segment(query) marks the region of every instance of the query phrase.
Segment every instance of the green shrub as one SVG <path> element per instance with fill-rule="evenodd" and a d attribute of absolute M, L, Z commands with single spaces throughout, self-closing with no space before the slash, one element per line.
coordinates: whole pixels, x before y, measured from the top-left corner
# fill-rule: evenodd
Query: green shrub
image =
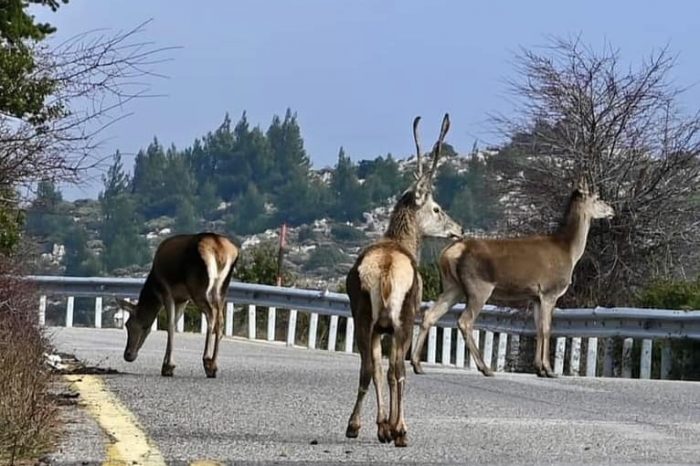
<path fill-rule="evenodd" d="M 688 310 L 693 309 L 700 310 L 700 277 L 694 281 L 668 280 L 657 281 L 653 283 L 640 293 L 638 300 L 639 305 L 652 308 Z"/>
<path fill-rule="evenodd" d="M 234 277 L 238 280 L 244 282 L 271 285 L 275 285 L 277 277 L 278 247 L 273 241 L 262 243 L 249 249 L 242 251 L 234 272 Z M 282 284 L 290 284 L 293 280 L 293 276 L 283 270 L 282 273 Z"/>
<path fill-rule="evenodd" d="M 315 249 L 312 252 L 308 260 L 304 265 L 304 270 L 312 270 L 324 267 L 329 268 L 333 268 L 342 263 L 350 262 L 351 258 L 337 247 L 329 244 L 320 245 Z"/>
<path fill-rule="evenodd" d="M 694 310 L 700 310 L 700 277 L 693 281 L 675 280 L 662 280 L 653 283 L 640 293 L 638 300 L 639 306 L 661 309 Z M 672 339 L 670 341 L 673 358 L 670 377 L 674 379 L 700 380 L 700 340 Z M 662 342 L 657 341 L 654 348 L 654 355 L 660 354 Z"/>
<path fill-rule="evenodd" d="M 366 234 L 362 231 L 352 226 L 345 224 L 336 224 L 331 227 L 331 236 L 338 241 L 358 242 L 366 240 Z"/>
<path fill-rule="evenodd" d="M 421 264 L 419 267 L 419 272 L 423 281 L 423 286 L 422 301 L 432 301 L 436 300 L 442 290 L 441 285 L 441 281 L 438 266 L 434 263 L 430 263 L 428 264 Z"/>

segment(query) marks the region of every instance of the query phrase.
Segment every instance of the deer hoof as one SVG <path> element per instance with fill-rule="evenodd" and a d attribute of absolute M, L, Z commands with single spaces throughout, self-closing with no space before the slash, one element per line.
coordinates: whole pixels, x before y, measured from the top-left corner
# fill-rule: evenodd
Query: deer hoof
<path fill-rule="evenodd" d="M 345 434 L 347 438 L 357 438 L 359 434 L 360 426 L 358 425 L 348 424 Z"/>
<path fill-rule="evenodd" d="M 387 421 L 382 422 L 378 423 L 378 438 L 381 443 L 385 443 L 392 442 L 393 438 L 390 427 Z"/>
<path fill-rule="evenodd" d="M 208 359 L 203 359 L 203 362 L 204 368 L 207 378 L 216 378 L 217 371 L 217 367 L 215 362 L 211 359 L 206 358 Z"/>
<path fill-rule="evenodd" d="M 545 369 L 545 376 L 549 378 L 557 378 L 558 376 L 557 374 L 550 369 Z"/>
<path fill-rule="evenodd" d="M 404 433 L 398 434 L 395 436 L 394 441 L 395 447 L 405 447 L 408 445 L 406 432 L 402 432 Z"/>
<path fill-rule="evenodd" d="M 161 375 L 165 377 L 172 377 L 174 374 L 175 365 L 171 364 L 163 363 L 161 371 Z"/>
<path fill-rule="evenodd" d="M 417 362 L 411 361 L 411 363 L 414 373 L 417 374 L 421 375 L 425 374 L 425 371 L 424 371 L 420 362 Z"/>
<path fill-rule="evenodd" d="M 490 369 L 486 368 L 482 370 L 481 371 L 481 372 L 484 376 L 489 377 L 494 377 L 495 375 L 493 371 Z"/>

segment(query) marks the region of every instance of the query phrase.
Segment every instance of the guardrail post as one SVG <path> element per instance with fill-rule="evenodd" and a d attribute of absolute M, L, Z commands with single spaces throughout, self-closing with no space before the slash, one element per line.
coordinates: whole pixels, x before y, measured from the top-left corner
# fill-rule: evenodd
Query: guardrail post
<path fill-rule="evenodd" d="M 660 379 L 669 379 L 671 374 L 672 362 L 672 352 L 670 340 L 663 340 L 661 354 Z"/>
<path fill-rule="evenodd" d="M 558 375 L 562 375 L 563 373 L 565 352 L 566 342 L 566 337 L 558 337 L 556 339 L 554 372 Z"/>
<path fill-rule="evenodd" d="M 640 357 L 640 379 L 650 379 L 651 377 L 652 346 L 652 339 L 643 339 Z"/>
<path fill-rule="evenodd" d="M 596 377 L 597 359 L 597 351 L 598 341 L 597 337 L 592 337 L 587 340 L 586 372 L 585 377 Z"/>
<path fill-rule="evenodd" d="M 308 345 L 308 349 L 315 349 L 316 347 L 317 330 L 318 318 L 318 313 L 311 313 L 310 318 L 309 324 Z"/>
<path fill-rule="evenodd" d="M 573 376 L 578 376 L 580 373 L 580 360 L 581 338 L 579 337 L 573 337 L 571 341 L 570 366 L 569 374 Z"/>
<path fill-rule="evenodd" d="M 330 320 L 329 328 L 328 347 L 328 351 L 335 351 L 336 347 L 337 338 L 338 316 L 336 315 L 331 315 Z"/>
<path fill-rule="evenodd" d="M 485 364 L 488 368 L 492 368 L 493 352 L 493 332 L 489 331 L 485 331 L 483 355 Z"/>
<path fill-rule="evenodd" d="M 604 348 L 604 356 L 603 377 L 613 377 L 614 373 L 614 340 L 611 336 L 605 339 Z"/>
<path fill-rule="evenodd" d="M 442 365 L 451 365 L 451 340 L 452 328 L 448 327 L 443 327 L 442 350 L 442 359 L 441 361 Z"/>
<path fill-rule="evenodd" d="M 508 358 L 510 359 L 513 368 L 515 369 L 519 368 L 520 364 L 520 334 L 509 334 L 510 345 L 510 349 Z"/>
<path fill-rule="evenodd" d="M 295 345 L 296 319 L 297 321 L 297 310 L 293 309 L 289 311 L 289 319 L 288 324 L 286 344 L 291 347 Z"/>
<path fill-rule="evenodd" d="M 458 328 L 455 334 L 457 334 L 456 357 L 455 363 L 456 367 L 464 368 L 465 362 L 465 341 L 460 330 Z"/>
<path fill-rule="evenodd" d="M 256 339 L 256 306 L 253 304 L 248 304 L 248 337 L 251 341 Z"/>
<path fill-rule="evenodd" d="M 233 336 L 233 322 L 234 304 L 231 302 L 226 302 L 226 313 L 225 332 L 226 336 Z"/>
<path fill-rule="evenodd" d="M 622 367 L 621 376 L 624 378 L 632 378 L 632 360 L 633 338 L 625 338 L 623 342 L 622 363 Z"/>
<path fill-rule="evenodd" d="M 435 326 L 432 326 L 429 331 L 428 338 L 427 362 L 433 364 L 436 362 L 436 351 L 437 329 Z"/>
<path fill-rule="evenodd" d="M 200 313 L 200 332 L 201 334 L 205 334 L 207 330 L 207 319 L 204 313 Z"/>
<path fill-rule="evenodd" d="M 354 320 L 352 317 L 348 317 L 346 321 L 345 336 L 345 346 L 344 351 L 347 353 L 353 353 L 354 331 Z"/>
<path fill-rule="evenodd" d="M 412 341 L 411 351 L 412 353 L 415 347 L 416 349 L 417 341 L 420 331 L 420 326 L 414 324 L 413 326 Z"/>
<path fill-rule="evenodd" d="M 505 364 L 506 354 L 508 339 L 508 334 L 501 332 L 498 337 L 498 345 L 497 356 L 496 371 L 503 372 L 505 368 Z"/>
<path fill-rule="evenodd" d="M 41 295 L 40 297 L 38 321 L 40 326 L 45 326 L 45 320 L 47 304 L 47 296 L 45 295 Z"/>
<path fill-rule="evenodd" d="M 268 307 L 267 334 L 267 341 L 275 341 L 276 321 L 276 307 Z"/>
<path fill-rule="evenodd" d="M 95 328 L 102 328 L 102 315 L 103 299 L 100 295 L 95 298 L 94 319 Z"/>
<path fill-rule="evenodd" d="M 472 334 L 475 344 L 477 348 L 479 347 L 480 339 L 480 331 L 478 330 L 474 330 L 473 329 Z M 469 368 L 472 369 L 476 369 L 477 367 L 474 354 L 473 355 L 471 351 L 469 353 Z"/>
<path fill-rule="evenodd" d="M 180 333 L 184 332 L 184 317 L 186 312 L 186 308 L 187 307 L 183 308 L 181 313 L 175 318 L 177 318 L 176 327 L 176 332 Z"/>
<path fill-rule="evenodd" d="M 74 303 L 74 297 L 72 296 L 68 296 L 67 301 L 65 326 L 68 327 L 72 327 L 73 325 Z"/>

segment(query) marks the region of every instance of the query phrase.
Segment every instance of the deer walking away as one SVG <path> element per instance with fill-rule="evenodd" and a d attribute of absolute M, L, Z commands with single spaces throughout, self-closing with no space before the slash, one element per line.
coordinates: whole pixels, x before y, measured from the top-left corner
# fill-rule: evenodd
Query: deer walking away
<path fill-rule="evenodd" d="M 417 269 L 418 253 L 422 236 L 461 237 L 463 228 L 447 215 L 432 197 L 432 185 L 445 136 L 449 128 L 449 117 L 445 114 L 439 138 L 432 152 L 432 164 L 428 171 L 423 170 L 417 130 L 419 117 L 414 120 L 413 130 L 417 153 L 416 182 L 400 198 L 394 207 L 387 230 L 380 240 L 364 249 L 347 275 L 346 284 L 355 325 L 355 337 L 361 360 L 358 394 L 346 431 L 346 437 L 354 438 L 359 435 L 362 404 L 372 379 L 377 400 L 377 433 L 380 443 L 393 442 L 398 447 L 407 446 L 407 429 L 404 417 L 405 358 L 410 345 L 415 315 L 422 298 L 422 281 Z M 384 387 L 381 340 L 384 335 L 390 339 L 389 364 L 387 377 L 389 388 L 389 415 L 384 404 Z"/>
<path fill-rule="evenodd" d="M 127 337 L 124 359 L 130 362 L 136 359 L 139 351 L 149 334 L 153 323 L 162 307 L 166 309 L 168 321 L 166 350 L 161 372 L 162 376 L 173 376 L 175 367 L 172 354 L 176 322 L 189 301 L 193 302 L 207 319 L 203 365 L 208 378 L 216 377 L 219 342 L 223 335 L 224 315 L 224 302 L 235 264 L 239 255 L 239 248 L 224 236 L 212 233 L 200 233 L 193 235 L 177 235 L 164 240 L 156 251 L 151 269 L 141 290 L 138 302 L 134 304 L 125 300 L 118 300 L 120 305 L 131 314 L 126 323 Z"/>

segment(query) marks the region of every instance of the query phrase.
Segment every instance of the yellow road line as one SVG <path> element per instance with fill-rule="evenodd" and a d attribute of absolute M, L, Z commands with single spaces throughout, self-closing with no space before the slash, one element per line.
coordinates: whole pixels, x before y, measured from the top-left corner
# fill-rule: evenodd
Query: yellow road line
<path fill-rule="evenodd" d="M 91 414 L 110 438 L 111 442 L 107 449 L 105 465 L 136 465 L 153 466 L 166 465 L 165 461 L 158 449 L 149 439 L 135 417 L 107 388 L 100 377 L 89 375 L 74 375 L 65 377 L 80 394 L 83 401 Z"/>

